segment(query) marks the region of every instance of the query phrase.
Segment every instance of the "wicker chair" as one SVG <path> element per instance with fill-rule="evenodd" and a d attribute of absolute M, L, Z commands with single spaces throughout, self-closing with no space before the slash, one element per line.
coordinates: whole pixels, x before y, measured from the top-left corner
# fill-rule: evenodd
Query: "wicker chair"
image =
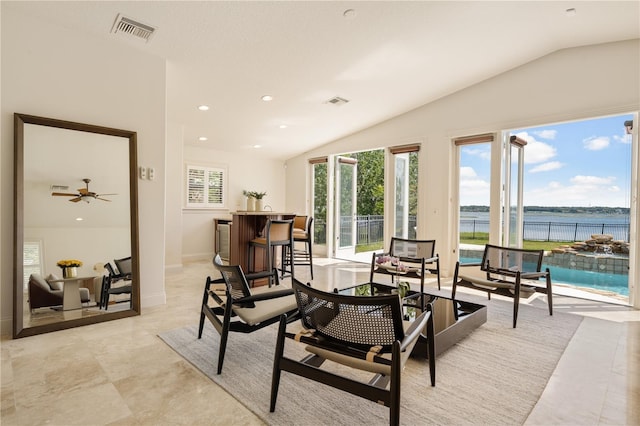
<path fill-rule="evenodd" d="M 400 407 L 401 375 L 403 367 L 419 337 L 426 327 L 431 384 L 435 387 L 435 342 L 431 303 L 414 322 L 403 321 L 402 303 L 398 295 L 355 296 L 319 291 L 294 279 L 292 280 L 303 328 L 302 332 L 295 334 L 286 331 L 287 319 L 286 314 L 281 317 L 274 359 L 270 411 L 275 411 L 281 372 L 286 371 L 339 389 L 375 402 L 381 403 L 390 408 L 390 424 L 399 425 Z M 376 374 L 368 383 L 320 369 L 325 360 L 330 360 L 352 368 Z M 299 362 L 285 356 L 285 337 L 304 344 L 311 354 Z"/>
<path fill-rule="evenodd" d="M 297 319 L 297 305 L 291 288 L 280 289 L 277 270 L 272 270 L 276 284 L 275 287 L 262 286 L 255 289 L 249 289 L 247 278 L 239 265 L 227 266 L 223 264 L 220 257 L 217 253 L 213 261 L 215 266 L 221 273 L 223 279 L 213 280 L 208 276 L 205 286 L 199 325 L 198 340 L 202 337 L 205 317 L 209 319 L 212 324 L 221 336 L 219 349 L 217 374 L 221 374 L 229 332 L 235 332 L 250 333 L 277 322 L 281 314 L 286 314 L 291 321 Z M 208 305 L 213 300 L 213 306 Z"/>
<path fill-rule="evenodd" d="M 547 293 L 549 314 L 553 315 L 552 287 L 551 274 L 548 268 L 542 272 L 541 268 L 544 254 L 544 250 L 529 250 L 486 244 L 481 263 L 456 263 L 452 288 L 452 299 L 455 299 L 457 287 L 461 286 L 487 292 L 489 300 L 492 293 L 514 298 L 513 315 L 513 328 L 516 328 L 517 322 L 519 302 L 521 297 L 528 298 L 536 292 Z M 540 286 L 540 278 L 545 278 L 545 286 Z"/>

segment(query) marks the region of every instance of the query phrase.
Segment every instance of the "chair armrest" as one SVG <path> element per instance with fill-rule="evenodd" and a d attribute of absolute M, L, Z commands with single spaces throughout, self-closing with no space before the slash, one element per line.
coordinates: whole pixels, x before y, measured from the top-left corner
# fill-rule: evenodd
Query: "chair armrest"
<path fill-rule="evenodd" d="M 521 279 L 537 279 L 548 276 L 548 271 L 542 271 L 540 272 L 535 272 L 521 273 L 520 275 Z"/>
<path fill-rule="evenodd" d="M 428 320 L 431 315 L 431 309 L 423 312 L 420 316 L 413 321 L 411 325 L 405 333 L 405 337 L 401 343 L 401 350 L 403 351 L 413 343 L 420 335 Z"/>
<path fill-rule="evenodd" d="M 259 301 L 267 300 L 293 295 L 294 293 L 293 289 L 282 289 L 284 290 L 271 291 L 263 293 L 255 294 L 249 296 L 234 300 L 234 304 L 242 304 L 254 302 Z"/>
<path fill-rule="evenodd" d="M 465 263 L 459 263 L 458 261 L 458 265 L 461 267 L 479 266 L 482 266 L 482 264 L 481 262 Z"/>
<path fill-rule="evenodd" d="M 433 257 L 429 258 L 425 258 L 424 260 L 425 264 L 428 263 L 432 263 L 437 261 L 438 259 L 439 261 L 439 257 L 440 256 L 436 255 Z"/>

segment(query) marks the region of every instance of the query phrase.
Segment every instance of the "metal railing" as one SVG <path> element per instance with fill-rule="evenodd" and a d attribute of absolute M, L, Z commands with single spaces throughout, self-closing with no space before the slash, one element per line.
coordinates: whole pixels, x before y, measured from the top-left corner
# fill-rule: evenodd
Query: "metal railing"
<path fill-rule="evenodd" d="M 629 224 L 593 223 L 535 222 L 525 221 L 523 225 L 523 239 L 533 241 L 580 241 L 588 239 L 594 234 L 610 234 L 617 240 L 630 242 L 630 233 Z M 357 215 L 356 220 L 356 237 L 357 245 L 369 245 L 383 242 L 384 228 L 384 217 L 380 215 Z M 460 232 L 471 233 L 471 238 L 475 238 L 477 234 L 485 234 L 489 232 L 489 220 L 460 220 Z M 314 243 L 319 244 L 326 244 L 326 221 L 318 219 L 314 223 Z M 341 220 L 341 229 L 343 237 L 350 241 L 351 225 L 351 216 L 343 216 Z M 416 238 L 415 229 L 417 221 L 415 216 L 409 216 L 409 238 Z"/>
<path fill-rule="evenodd" d="M 531 241 L 579 241 L 590 239 L 592 234 L 607 234 L 612 235 L 615 240 L 630 241 L 630 237 L 629 224 L 593 223 L 588 223 L 540 222 L 529 222 L 525 221 L 523 224 L 523 239 Z M 485 234 L 489 232 L 489 220 L 460 220 L 460 232 L 471 233 L 474 239 L 477 233 Z"/>

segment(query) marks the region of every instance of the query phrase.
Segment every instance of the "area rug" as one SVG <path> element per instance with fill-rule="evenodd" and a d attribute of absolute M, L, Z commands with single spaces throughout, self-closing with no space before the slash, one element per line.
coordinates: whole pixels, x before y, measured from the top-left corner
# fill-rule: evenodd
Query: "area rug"
<path fill-rule="evenodd" d="M 518 329 L 511 328 L 512 303 L 506 301 L 466 298 L 474 302 L 481 301 L 488 305 L 488 319 L 486 323 L 437 358 L 436 387 L 429 386 L 428 360 L 411 358 L 407 363 L 402 379 L 401 424 L 411 425 L 522 424 L 538 400 L 558 361 L 583 317 L 559 313 L 549 316 L 548 311 L 525 305 L 520 306 Z M 277 324 L 250 334 L 232 333 L 229 338 L 222 375 L 216 375 L 219 336 L 207 319 L 203 339 L 197 339 L 197 324 L 163 333 L 158 336 L 178 353 L 233 396 L 269 425 L 356 425 L 389 424 L 388 408 L 289 373 L 283 372 L 275 413 L 269 413 L 270 389 Z M 306 353 L 299 345 L 286 340 L 286 355 L 300 360 Z"/>

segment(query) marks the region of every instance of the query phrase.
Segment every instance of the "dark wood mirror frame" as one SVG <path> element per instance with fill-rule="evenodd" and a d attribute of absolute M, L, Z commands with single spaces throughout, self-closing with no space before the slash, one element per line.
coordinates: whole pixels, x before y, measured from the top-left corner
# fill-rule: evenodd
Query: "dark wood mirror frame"
<path fill-rule="evenodd" d="M 104 127 L 16 113 L 14 117 L 14 256 L 13 275 L 14 279 L 13 318 L 13 338 L 19 338 L 101 322 L 139 315 L 140 311 L 139 258 L 138 229 L 137 186 L 137 132 Z M 129 163 L 130 225 L 130 233 L 132 264 L 132 279 L 131 310 L 109 312 L 99 315 L 67 320 L 24 328 L 23 316 L 24 312 L 23 289 L 24 210 L 24 128 L 25 124 L 31 124 L 119 137 L 128 139 Z"/>

